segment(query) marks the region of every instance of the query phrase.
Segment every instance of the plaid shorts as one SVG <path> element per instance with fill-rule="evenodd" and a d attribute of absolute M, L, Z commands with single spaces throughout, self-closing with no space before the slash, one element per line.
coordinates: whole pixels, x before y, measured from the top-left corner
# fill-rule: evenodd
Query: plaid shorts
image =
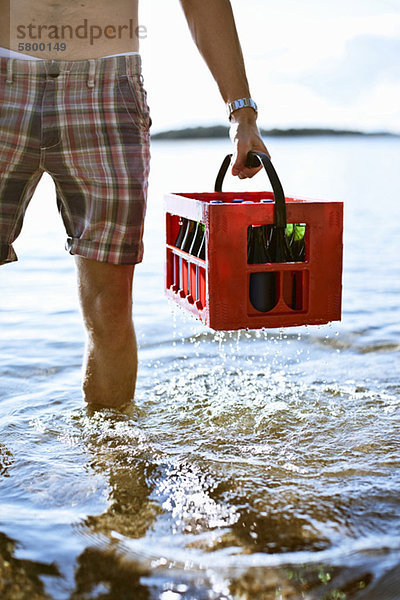
<path fill-rule="evenodd" d="M 59 60 L 44 60 L 36 61 L 6 58 L 0 58 L 0 264 L 18 260 L 12 245 L 20 232 L 25 212 L 43 172 L 49 173 L 55 183 L 57 202 L 67 233 L 66 249 L 71 253 L 95 260 L 117 264 L 135 264 L 142 261 L 143 253 L 143 229 L 146 207 L 150 154 L 150 134 L 151 120 L 141 73 L 141 59 L 138 54 L 75 61 Z"/>

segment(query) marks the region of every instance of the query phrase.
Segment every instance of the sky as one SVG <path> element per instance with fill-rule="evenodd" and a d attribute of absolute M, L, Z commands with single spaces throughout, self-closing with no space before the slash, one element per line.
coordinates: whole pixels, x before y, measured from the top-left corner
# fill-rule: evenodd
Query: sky
<path fill-rule="evenodd" d="M 259 126 L 267 128 L 312 127 L 329 127 L 369 131 L 386 130 L 400 133 L 400 0 L 244 0 L 231 0 L 244 56 L 251 94 L 259 106 Z M 152 133 L 170 128 L 227 123 L 225 107 L 217 86 L 191 37 L 179 0 L 141 0 L 139 23 L 147 29 L 141 44 L 144 76 L 153 123 Z"/>

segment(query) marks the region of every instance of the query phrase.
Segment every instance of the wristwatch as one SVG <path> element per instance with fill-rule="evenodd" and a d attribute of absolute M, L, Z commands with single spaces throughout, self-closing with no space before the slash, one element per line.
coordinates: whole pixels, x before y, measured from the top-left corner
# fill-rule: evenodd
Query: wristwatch
<path fill-rule="evenodd" d="M 231 117 L 231 114 L 235 111 L 242 108 L 251 107 L 257 113 L 258 109 L 257 105 L 253 99 L 251 98 L 241 98 L 228 103 L 227 104 L 227 111 L 229 119 L 230 121 Z"/>

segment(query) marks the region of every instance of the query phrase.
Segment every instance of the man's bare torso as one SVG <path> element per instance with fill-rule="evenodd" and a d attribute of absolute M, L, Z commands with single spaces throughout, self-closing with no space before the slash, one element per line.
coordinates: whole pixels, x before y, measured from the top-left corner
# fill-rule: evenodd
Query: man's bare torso
<path fill-rule="evenodd" d="M 95 58 L 106 55 L 139 50 L 139 38 L 145 35 L 145 29 L 138 26 L 138 0 L 0 0 L 0 46 L 37 57 L 46 59 L 50 58 L 72 60 Z"/>

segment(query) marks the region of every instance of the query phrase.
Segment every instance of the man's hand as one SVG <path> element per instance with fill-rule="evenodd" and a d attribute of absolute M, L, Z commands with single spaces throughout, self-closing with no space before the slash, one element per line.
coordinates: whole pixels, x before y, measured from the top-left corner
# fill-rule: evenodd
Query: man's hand
<path fill-rule="evenodd" d="M 234 145 L 232 175 L 237 176 L 241 179 L 250 178 L 254 176 L 262 167 L 251 168 L 245 167 L 248 151 L 259 151 L 265 153 L 270 159 L 270 155 L 262 140 L 256 121 L 256 114 L 252 108 L 243 108 L 233 112 L 231 118 L 230 137 Z"/>

